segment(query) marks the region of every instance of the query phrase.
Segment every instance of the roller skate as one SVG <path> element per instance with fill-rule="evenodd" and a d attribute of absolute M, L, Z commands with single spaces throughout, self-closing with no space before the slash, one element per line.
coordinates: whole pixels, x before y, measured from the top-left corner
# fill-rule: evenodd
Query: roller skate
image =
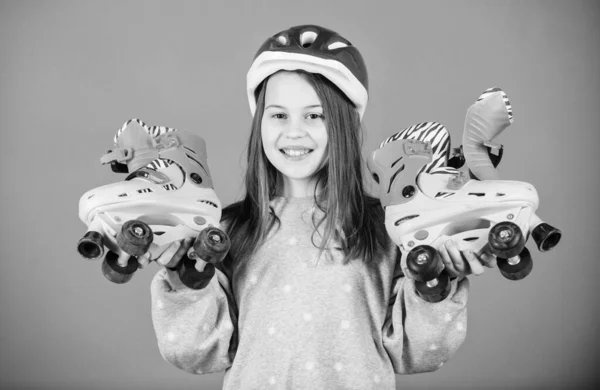
<path fill-rule="evenodd" d="M 197 289 L 205 287 L 215 273 L 214 265 L 222 260 L 229 250 L 230 242 L 226 234 L 218 228 L 221 215 L 221 204 L 215 193 L 207 162 L 205 141 L 200 137 L 187 132 L 166 127 L 149 127 L 141 120 L 133 119 L 125 123 L 114 138 L 114 149 L 107 152 L 101 159 L 101 164 L 110 164 L 113 171 L 128 174 L 124 181 L 102 186 L 87 192 L 79 200 L 79 217 L 89 230 L 78 242 L 77 251 L 86 259 L 103 259 L 102 270 L 105 277 L 112 282 L 120 284 L 128 282 L 138 268 L 137 257 L 148 252 L 151 260 L 156 260 L 172 242 L 189 237 L 196 237 L 194 245 L 179 264 L 177 271 L 182 282 L 190 288 Z M 208 262 L 204 272 L 198 272 L 194 266 L 196 257 Z"/>
<path fill-rule="evenodd" d="M 513 122 L 513 114 L 510 102 L 506 94 L 498 87 L 493 87 L 483 92 L 476 101 L 467 111 L 462 140 L 463 144 L 453 150 L 453 157 L 449 159 L 448 166 L 460 169 L 466 162 L 468 174 L 471 179 L 484 180 L 500 180 L 499 174 L 496 169 L 502 158 L 503 152 L 503 145 L 496 142 L 495 138 Z"/>
<path fill-rule="evenodd" d="M 560 241 L 561 231 L 543 222 L 535 213 L 540 201 L 534 186 L 523 182 L 500 180 L 473 180 L 454 167 L 435 166 L 436 162 L 447 160 L 447 149 L 439 148 L 436 152 L 429 142 L 392 136 L 369 156 L 368 167 L 378 185 L 378 195 L 386 215 L 386 228 L 391 238 L 402 250 L 409 276 L 414 279 L 417 292 L 425 301 L 438 302 L 447 297 L 450 291 L 450 279 L 439 256 L 438 249 L 447 239 L 452 238 L 460 251 L 470 249 L 479 256 L 486 246 L 496 255 L 499 269 L 503 276 L 512 280 L 521 280 L 532 271 L 532 258 L 525 245 L 530 233 L 542 253 L 551 249 Z M 439 132 L 448 132 L 440 123 L 428 122 L 427 126 Z M 438 135 L 439 140 L 446 136 Z"/>

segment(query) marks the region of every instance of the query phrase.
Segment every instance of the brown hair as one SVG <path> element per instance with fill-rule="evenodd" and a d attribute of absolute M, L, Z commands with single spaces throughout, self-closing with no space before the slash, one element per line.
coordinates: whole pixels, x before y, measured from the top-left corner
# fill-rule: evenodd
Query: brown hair
<path fill-rule="evenodd" d="M 315 232 L 324 223 L 323 236 L 319 247 L 322 251 L 333 240 L 341 246 L 346 262 L 355 258 L 361 258 L 368 262 L 377 254 L 382 252 L 387 244 L 387 236 L 385 232 L 383 211 L 378 200 L 366 194 L 363 181 L 363 171 L 364 163 L 361 155 L 362 131 L 359 115 L 354 105 L 339 89 L 324 76 L 303 71 L 295 71 L 307 80 L 314 89 L 323 107 L 323 113 L 328 135 L 328 143 L 324 165 L 317 173 L 317 188 L 322 187 L 323 191 L 319 197 L 315 194 L 315 204 L 325 215 L 317 222 Z M 227 232 L 232 242 L 228 261 L 242 261 L 250 257 L 263 242 L 272 228 L 280 222 L 268 203 L 275 196 L 281 182 L 280 173 L 269 161 L 263 149 L 261 137 L 261 123 L 264 109 L 267 78 L 256 90 L 257 107 L 252 123 L 247 149 L 246 193 L 244 199 L 223 209 L 223 220 L 228 227 Z"/>

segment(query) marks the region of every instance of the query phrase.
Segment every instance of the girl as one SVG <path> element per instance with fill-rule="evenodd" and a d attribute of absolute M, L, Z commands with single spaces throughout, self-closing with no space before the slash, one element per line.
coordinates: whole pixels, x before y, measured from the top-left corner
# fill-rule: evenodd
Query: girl
<path fill-rule="evenodd" d="M 416 295 L 413 280 L 403 276 L 399 251 L 385 231 L 383 210 L 377 201 L 367 195 L 363 186 L 360 124 L 367 102 L 368 78 L 362 56 L 351 43 L 333 31 L 317 26 L 298 26 L 274 35 L 261 46 L 247 75 L 249 101 L 253 117 L 249 142 L 245 198 L 223 210 L 222 224 L 232 241 L 230 252 L 206 287 L 195 291 L 184 286 L 173 269 L 190 248 L 192 240 L 174 243 L 157 261 L 163 266 L 152 282 L 152 316 L 161 354 L 167 361 L 190 373 L 200 374 L 226 370 L 223 389 L 348 389 L 395 388 L 395 375 L 438 370 L 458 348 L 466 336 L 467 273 L 479 274 L 492 263 L 460 251 L 450 244 L 442 254 L 447 269 L 454 277 L 450 295 L 439 303 L 428 303 Z M 199 260 L 195 267 L 200 271 L 214 266 Z M 142 256 L 139 263 L 147 264 L 147 256 Z"/>

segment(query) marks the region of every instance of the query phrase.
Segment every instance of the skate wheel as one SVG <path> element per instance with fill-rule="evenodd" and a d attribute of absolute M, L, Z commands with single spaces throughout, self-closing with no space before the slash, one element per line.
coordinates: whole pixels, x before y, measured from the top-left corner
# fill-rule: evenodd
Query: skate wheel
<path fill-rule="evenodd" d="M 497 257 L 497 264 L 500 271 L 503 276 L 508 279 L 513 280 L 520 280 L 524 278 L 529 275 L 532 269 L 533 265 L 532 259 L 530 253 L 525 246 L 519 255 L 520 261 L 516 264 L 510 264 L 509 259 Z"/>
<path fill-rule="evenodd" d="M 117 243 L 121 249 L 132 256 L 140 256 L 147 252 L 153 240 L 153 232 L 147 224 L 143 222 L 135 220 L 131 220 L 124 223 L 121 230 L 117 235 Z"/>
<path fill-rule="evenodd" d="M 135 257 L 130 257 L 128 263 L 126 267 L 121 267 L 117 261 L 119 256 L 115 253 L 109 250 L 102 264 L 102 272 L 105 277 L 110 281 L 117 284 L 122 284 L 127 282 L 131 279 L 138 268 L 138 263 Z"/>
<path fill-rule="evenodd" d="M 489 232 L 488 239 L 490 248 L 496 257 L 510 258 L 519 254 L 523 249 L 525 245 L 525 239 L 519 226 L 512 222 L 505 221 L 497 224 L 492 227 Z"/>
<path fill-rule="evenodd" d="M 532 230 L 532 236 L 538 247 L 539 251 L 544 252 L 549 250 L 556 246 L 561 239 L 562 233 L 559 229 L 555 228 L 550 225 L 546 223 L 541 223 Z"/>
<path fill-rule="evenodd" d="M 197 290 L 205 288 L 209 283 L 215 273 L 215 267 L 211 263 L 207 263 L 203 272 L 199 272 L 195 267 L 195 260 L 190 259 L 188 256 L 184 255 L 179 264 L 178 273 L 179 277 L 183 284 L 189 288 Z"/>
<path fill-rule="evenodd" d="M 228 236 L 224 232 L 217 228 L 211 226 L 201 231 L 198 236 L 193 245 L 196 256 L 209 263 L 214 264 L 221 262 L 229 250 L 231 244 Z"/>
<path fill-rule="evenodd" d="M 436 278 L 442 271 L 444 267 L 442 262 L 439 257 L 438 252 L 432 247 L 428 245 L 420 245 L 410 251 L 407 257 L 407 268 L 410 270 L 412 278 L 420 282 L 425 282 Z"/>
<path fill-rule="evenodd" d="M 431 286 L 431 281 L 425 282 L 415 281 L 415 288 L 420 298 L 428 302 L 434 303 L 439 302 L 443 300 L 449 295 L 451 287 L 449 274 L 444 270 L 436 277 L 437 283 L 435 286 Z"/>
<path fill-rule="evenodd" d="M 104 252 L 103 236 L 99 233 L 94 231 L 88 231 L 83 238 L 78 241 L 77 249 L 81 256 L 87 259 L 95 260 L 100 258 L 103 256 Z"/>

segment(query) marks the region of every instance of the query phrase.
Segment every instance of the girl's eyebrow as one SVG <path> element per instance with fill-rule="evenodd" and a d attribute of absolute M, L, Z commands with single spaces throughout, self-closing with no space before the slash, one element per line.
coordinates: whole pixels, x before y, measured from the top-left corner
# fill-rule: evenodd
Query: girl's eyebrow
<path fill-rule="evenodd" d="M 272 104 L 273 105 L 268 105 L 265 109 L 271 108 L 284 109 L 286 108 L 280 105 Z M 303 108 L 322 108 L 322 105 L 320 104 L 317 104 L 313 105 L 306 106 Z"/>

